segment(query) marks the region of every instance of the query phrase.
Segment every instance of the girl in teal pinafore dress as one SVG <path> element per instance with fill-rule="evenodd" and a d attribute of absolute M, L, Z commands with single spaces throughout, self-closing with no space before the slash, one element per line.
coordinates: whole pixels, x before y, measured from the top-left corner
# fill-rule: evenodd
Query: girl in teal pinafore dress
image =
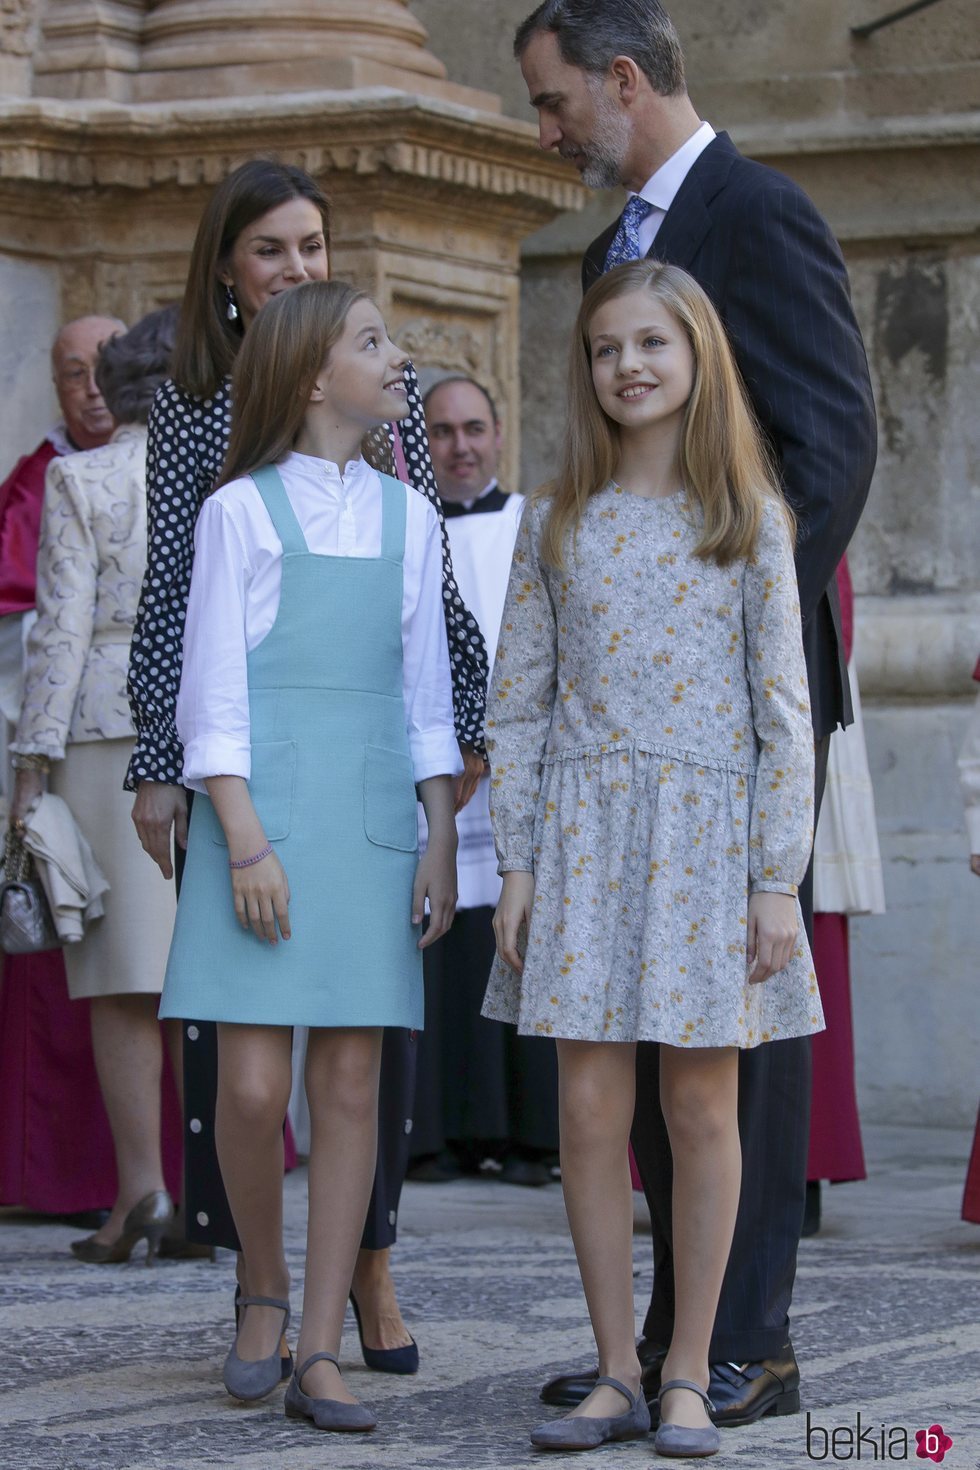
<path fill-rule="evenodd" d="M 282 1246 L 282 1123 L 290 1094 L 291 1026 L 311 1027 L 305 1077 L 311 1116 L 308 1247 L 298 1366 L 286 1394 L 286 1413 L 327 1429 L 370 1430 L 374 1415 L 353 1400 L 336 1367 L 343 1319 L 373 1177 L 382 1027 L 422 1027 L 421 950 L 449 928 L 456 901 L 453 777 L 460 770 L 442 602 L 438 522 L 432 507 L 405 486 L 370 469 L 357 452 L 366 431 L 404 415 L 403 356 L 391 342 L 375 304 L 347 285 L 316 282 L 282 294 L 259 313 L 236 362 L 231 442 L 221 484 L 201 512 L 188 612 L 177 726 L 185 748 L 184 781 L 198 791 L 160 1015 L 192 1015 L 218 1022 L 219 1068 L 216 1138 L 223 1178 L 241 1243 L 247 1287 L 238 1336 L 225 1364 L 224 1381 L 232 1396 L 254 1402 L 280 1382 L 279 1337 L 289 1319 L 288 1278 Z M 436 838 L 418 859 L 417 799 Z M 432 918 L 423 939 L 421 923 L 426 901 Z"/>

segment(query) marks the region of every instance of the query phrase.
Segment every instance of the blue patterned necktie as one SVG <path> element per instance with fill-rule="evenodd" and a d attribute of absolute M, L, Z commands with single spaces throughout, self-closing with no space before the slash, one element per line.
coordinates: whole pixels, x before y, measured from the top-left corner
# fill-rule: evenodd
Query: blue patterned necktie
<path fill-rule="evenodd" d="M 638 195 L 634 195 L 628 201 L 621 217 L 617 232 L 608 250 L 604 269 L 608 271 L 619 265 L 636 260 L 642 255 L 639 238 L 639 226 L 652 210 L 653 206 Z"/>

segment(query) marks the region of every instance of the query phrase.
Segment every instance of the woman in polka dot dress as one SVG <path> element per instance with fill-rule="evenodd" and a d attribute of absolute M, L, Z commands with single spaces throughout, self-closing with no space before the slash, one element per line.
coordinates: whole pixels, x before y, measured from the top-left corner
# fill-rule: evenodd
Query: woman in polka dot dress
<path fill-rule="evenodd" d="M 733 1232 L 740 1184 L 737 1090 L 737 1050 L 822 1029 L 823 1017 L 797 896 L 812 841 L 813 749 L 789 513 L 765 456 L 721 323 L 701 287 L 684 272 L 651 259 L 606 273 L 586 294 L 573 341 L 569 430 L 560 476 L 526 510 L 516 548 L 488 705 L 491 811 L 504 888 L 495 919 L 498 951 L 483 1014 L 558 1039 L 562 1170 L 567 1209 L 599 1352 L 600 1383 L 575 1413 L 532 1432 L 534 1444 L 574 1448 L 643 1435 L 651 1422 L 638 1383 L 631 1263 L 632 1205 L 626 1149 L 633 1112 L 636 1041 L 661 1042 L 662 1097 L 674 1158 L 675 1331 L 664 1366 L 658 1450 L 665 1454 L 713 1454 L 719 1439 L 707 1416 L 708 1345 Z"/>
<path fill-rule="evenodd" d="M 159 391 L 150 417 L 147 458 L 148 560 L 132 645 L 128 685 L 137 739 L 126 786 L 137 792 L 133 815 L 142 844 L 170 879 L 172 829 L 179 869 L 187 834 L 187 799 L 181 784 L 182 751 L 174 722 L 197 516 L 225 461 L 231 420 L 230 373 L 244 334 L 262 305 L 281 291 L 328 275 L 329 204 L 316 182 L 299 168 L 257 159 L 238 167 L 215 190 L 202 216 L 192 252 L 172 377 Z M 415 1044 L 409 1032 L 389 1028 L 385 1034 L 379 1116 L 378 1168 L 352 1293 L 361 1316 L 365 1361 L 379 1371 L 415 1372 L 419 1353 L 401 1317 L 389 1271 L 389 1249 L 396 1237 L 397 1206 L 407 1163 L 415 1068 Z M 435 507 L 441 523 L 443 547 L 443 599 L 451 661 L 456 732 L 468 767 L 456 799 L 462 804 L 483 772 L 482 739 L 487 670 L 486 654 L 479 628 L 459 598 L 429 456 L 416 375 L 410 365 L 405 372 L 410 408 L 397 430 L 407 478 Z M 213 1128 L 217 1069 L 215 1027 L 189 1018 L 184 1027 L 185 1141 L 184 1225 L 189 1241 L 237 1249 L 238 1241 L 218 1169 Z M 375 435 L 372 462 L 381 471 L 393 470 L 393 429 Z M 169 1249 L 180 1254 L 189 1248 L 178 1240 Z"/>

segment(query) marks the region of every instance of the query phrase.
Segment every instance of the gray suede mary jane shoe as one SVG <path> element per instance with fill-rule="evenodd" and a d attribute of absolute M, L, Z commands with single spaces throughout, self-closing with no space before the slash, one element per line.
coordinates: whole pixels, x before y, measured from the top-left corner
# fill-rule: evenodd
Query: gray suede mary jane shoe
<path fill-rule="evenodd" d="M 237 1354 L 237 1338 L 228 1354 L 223 1367 L 223 1382 L 228 1393 L 233 1397 L 247 1403 L 257 1402 L 270 1394 L 282 1380 L 282 1362 L 279 1337 L 272 1355 L 262 1359 L 251 1361 L 241 1359 Z M 238 1298 L 235 1314 L 250 1306 L 266 1306 L 280 1309 L 284 1314 L 282 1333 L 286 1331 L 290 1318 L 290 1307 L 288 1301 L 262 1296 Z"/>
<path fill-rule="evenodd" d="M 662 1418 L 654 1440 L 654 1450 L 661 1456 L 679 1458 L 702 1458 L 712 1456 L 720 1450 L 721 1432 L 712 1424 L 699 1428 L 690 1428 L 666 1422 Z M 661 1386 L 658 1399 L 661 1405 L 664 1395 L 674 1389 L 686 1389 L 697 1395 L 704 1403 L 709 1414 L 713 1413 L 713 1405 L 705 1392 L 694 1382 L 686 1380 L 670 1380 Z"/>
<path fill-rule="evenodd" d="M 300 1385 L 303 1377 L 311 1366 L 318 1361 L 325 1360 L 340 1368 L 336 1355 L 324 1351 L 309 1356 L 294 1373 L 286 1392 L 284 1403 L 284 1411 L 287 1418 L 311 1420 L 317 1429 L 339 1432 L 367 1432 L 376 1428 L 376 1416 L 364 1406 L 327 1398 L 314 1398 L 303 1392 Z"/>
<path fill-rule="evenodd" d="M 606 1376 L 598 1376 L 594 1386 L 606 1385 L 613 1388 L 624 1397 L 630 1406 L 622 1415 L 608 1417 L 566 1416 L 538 1426 L 530 1434 L 531 1444 L 540 1449 L 556 1451 L 590 1450 L 607 1443 L 645 1438 L 649 1432 L 651 1423 L 649 1410 L 642 1393 L 635 1394 L 619 1380 Z"/>

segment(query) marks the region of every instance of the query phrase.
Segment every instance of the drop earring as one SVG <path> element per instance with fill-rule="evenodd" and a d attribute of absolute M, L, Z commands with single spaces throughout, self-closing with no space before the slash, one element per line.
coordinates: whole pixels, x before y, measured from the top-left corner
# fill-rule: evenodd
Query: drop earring
<path fill-rule="evenodd" d="M 239 309 L 234 294 L 233 289 L 231 285 L 226 285 L 226 299 L 227 303 L 226 314 L 229 321 L 233 322 L 239 319 Z"/>

